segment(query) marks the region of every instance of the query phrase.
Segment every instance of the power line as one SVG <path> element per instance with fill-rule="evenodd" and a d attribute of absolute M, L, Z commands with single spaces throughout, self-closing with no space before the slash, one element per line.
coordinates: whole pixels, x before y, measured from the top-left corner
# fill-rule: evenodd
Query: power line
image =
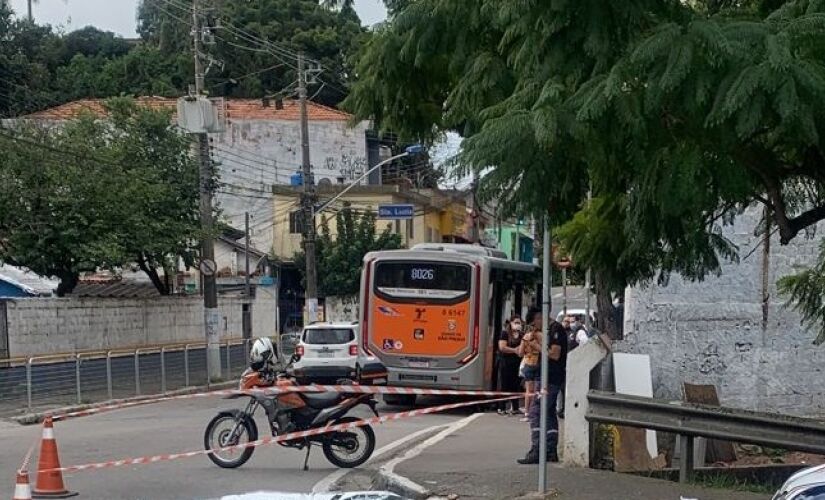
<path fill-rule="evenodd" d="M 237 152 L 233 150 L 216 146 L 212 146 L 213 149 L 219 153 L 230 156 L 239 160 L 239 163 L 249 167 L 258 167 L 268 169 L 272 169 L 276 168 L 276 163 L 283 163 L 287 165 L 294 165 L 294 164 L 275 159 L 268 159 L 265 161 L 250 158 L 242 153 Z M 288 177 L 288 175 L 275 173 L 284 177 Z"/>
<path fill-rule="evenodd" d="M 297 63 L 299 57 L 298 53 L 282 44 L 264 38 L 236 25 L 224 17 L 220 15 L 221 27 L 234 35 L 238 38 L 249 43 L 255 44 L 269 50 L 272 55 L 283 58 L 286 58 Z M 188 7 L 174 0 L 162 0 L 167 4 L 187 12 L 192 11 Z M 320 64 L 317 60 L 311 59 L 307 59 L 310 61 L 320 69 Z"/>
<path fill-rule="evenodd" d="M 223 194 L 236 197 L 242 198 L 257 199 L 262 199 L 269 200 L 272 198 L 265 196 L 261 196 L 249 194 L 243 194 L 225 191 L 219 190 L 215 190 L 215 193 Z"/>

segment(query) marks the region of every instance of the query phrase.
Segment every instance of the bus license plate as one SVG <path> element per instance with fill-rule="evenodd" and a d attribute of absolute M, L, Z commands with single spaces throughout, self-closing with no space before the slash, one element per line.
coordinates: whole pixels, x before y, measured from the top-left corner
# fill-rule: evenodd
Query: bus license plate
<path fill-rule="evenodd" d="M 408 366 L 411 368 L 429 368 L 430 364 L 428 361 L 409 361 Z"/>

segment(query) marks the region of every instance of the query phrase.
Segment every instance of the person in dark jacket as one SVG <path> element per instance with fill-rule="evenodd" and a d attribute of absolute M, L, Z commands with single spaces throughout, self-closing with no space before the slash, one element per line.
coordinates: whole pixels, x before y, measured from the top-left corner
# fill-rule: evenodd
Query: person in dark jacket
<path fill-rule="evenodd" d="M 519 369 L 521 359 L 518 353 L 518 348 L 521 343 L 523 334 L 523 323 L 520 316 L 514 315 L 507 323 L 498 340 L 498 387 L 501 392 L 520 392 Z M 511 415 L 518 414 L 519 400 L 515 399 L 509 401 L 504 401 L 499 404 L 499 414 L 507 413 Z M 505 411 L 509 403 L 511 410 Z"/>

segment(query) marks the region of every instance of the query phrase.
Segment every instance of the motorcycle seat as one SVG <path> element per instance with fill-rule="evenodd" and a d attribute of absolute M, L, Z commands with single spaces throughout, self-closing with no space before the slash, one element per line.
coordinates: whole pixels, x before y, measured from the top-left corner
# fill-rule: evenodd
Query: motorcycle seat
<path fill-rule="evenodd" d="M 343 397 L 343 395 L 335 392 L 327 392 L 323 393 L 307 393 L 303 394 L 303 398 L 308 406 L 315 409 L 324 409 L 335 405 L 339 403 Z"/>

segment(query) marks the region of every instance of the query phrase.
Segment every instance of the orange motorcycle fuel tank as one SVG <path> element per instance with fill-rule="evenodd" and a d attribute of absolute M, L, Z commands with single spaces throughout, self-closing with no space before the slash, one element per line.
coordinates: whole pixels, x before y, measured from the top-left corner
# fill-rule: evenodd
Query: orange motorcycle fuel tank
<path fill-rule="evenodd" d="M 306 403 L 299 393 L 285 393 L 280 395 L 276 398 L 279 406 L 285 409 L 299 409 L 305 407 Z M 276 381 L 275 385 L 279 387 L 286 387 L 295 385 L 293 381 L 289 379 L 280 379 Z"/>

